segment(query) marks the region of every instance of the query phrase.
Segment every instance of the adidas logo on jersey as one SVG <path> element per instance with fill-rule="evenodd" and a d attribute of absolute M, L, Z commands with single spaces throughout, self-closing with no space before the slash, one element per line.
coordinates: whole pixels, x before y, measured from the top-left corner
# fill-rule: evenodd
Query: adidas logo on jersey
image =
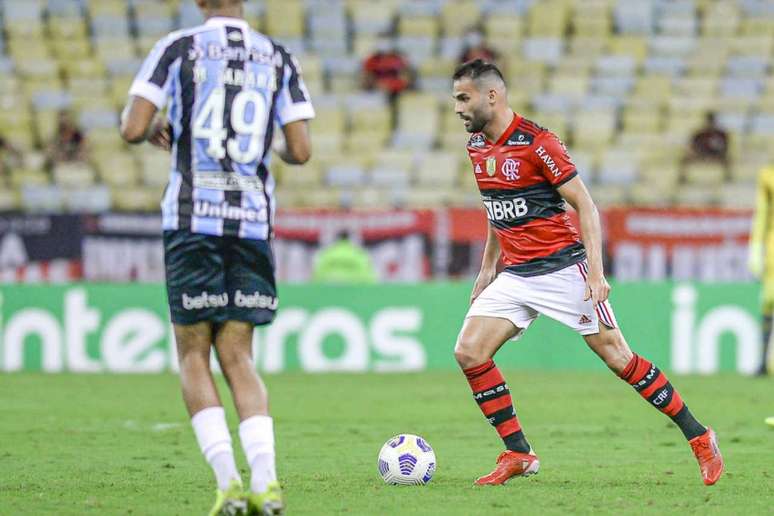
<path fill-rule="evenodd" d="M 582 314 L 579 320 L 579 324 L 588 324 L 592 323 L 592 321 L 587 314 Z"/>

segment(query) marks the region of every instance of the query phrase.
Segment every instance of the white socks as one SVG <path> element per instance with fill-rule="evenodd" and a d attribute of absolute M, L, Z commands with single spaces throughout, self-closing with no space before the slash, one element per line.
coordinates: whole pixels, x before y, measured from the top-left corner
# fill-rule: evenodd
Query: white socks
<path fill-rule="evenodd" d="M 251 492 L 261 493 L 266 490 L 268 483 L 276 480 L 273 422 L 270 416 L 253 416 L 241 422 L 239 429 L 240 439 L 249 465 L 251 469 Z"/>
<path fill-rule="evenodd" d="M 190 419 L 199 445 L 203 454 L 213 470 L 219 490 L 226 490 L 233 479 L 241 483 L 241 479 L 236 466 L 233 453 L 232 443 L 227 424 L 223 407 L 209 407 L 198 412 Z"/>
<path fill-rule="evenodd" d="M 213 470 L 219 490 L 225 490 L 234 479 L 241 483 L 241 479 L 235 463 L 232 445 L 223 407 L 209 407 L 198 412 L 190 419 L 198 442 L 203 454 Z M 246 458 L 251 470 L 251 491 L 261 493 L 266 490 L 268 483 L 276 480 L 273 422 L 270 416 L 253 416 L 243 421 L 239 426 L 239 434 Z"/>

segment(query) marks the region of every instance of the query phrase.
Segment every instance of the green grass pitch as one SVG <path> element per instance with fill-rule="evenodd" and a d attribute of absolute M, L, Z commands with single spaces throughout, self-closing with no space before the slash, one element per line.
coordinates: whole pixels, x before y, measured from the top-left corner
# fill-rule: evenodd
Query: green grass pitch
<path fill-rule="evenodd" d="M 774 509 L 774 430 L 764 424 L 764 417 L 774 415 L 771 379 L 745 378 L 733 375 L 671 378 L 699 419 L 716 427 L 727 470 L 716 487 L 703 486 L 695 460 L 678 429 L 611 374 L 505 371 L 525 432 L 541 459 L 541 474 L 500 487 L 474 488 L 471 481 L 490 470 L 502 444 L 477 409 L 461 373 L 437 372 L 407 375 L 307 375 L 295 373 L 267 377 L 276 425 L 279 476 L 285 485 L 289 515 L 482 514 L 771 514 Z M 111 515 L 115 514 L 174 515 L 205 514 L 214 498 L 212 474 L 199 453 L 182 404 L 176 376 L 91 376 L 0 374 L 0 514 Z M 423 487 L 396 487 L 384 485 L 377 473 L 376 454 L 385 440 L 401 431 L 425 436 L 437 452 L 438 468 L 434 481 Z M 245 471 L 241 450 L 235 437 L 238 464 Z M 234 411 L 229 409 L 230 424 L 235 429 Z"/>

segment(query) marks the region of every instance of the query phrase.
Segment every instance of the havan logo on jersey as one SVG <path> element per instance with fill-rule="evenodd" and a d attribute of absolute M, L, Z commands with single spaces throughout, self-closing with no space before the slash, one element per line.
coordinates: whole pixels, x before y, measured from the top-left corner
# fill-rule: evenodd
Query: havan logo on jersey
<path fill-rule="evenodd" d="M 534 151 L 546 165 L 547 167 L 554 176 L 557 177 L 561 175 L 561 171 L 558 166 L 554 160 L 548 153 L 546 149 L 541 145 Z"/>

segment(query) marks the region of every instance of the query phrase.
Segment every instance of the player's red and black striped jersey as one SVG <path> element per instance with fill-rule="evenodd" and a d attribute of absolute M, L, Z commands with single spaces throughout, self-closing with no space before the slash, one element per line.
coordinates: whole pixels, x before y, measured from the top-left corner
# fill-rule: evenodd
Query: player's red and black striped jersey
<path fill-rule="evenodd" d="M 556 271 L 585 259 L 586 254 L 578 233 L 571 223 L 566 211 L 566 203 L 556 189 L 576 176 L 577 172 L 563 143 L 551 132 L 516 114 L 513 121 L 497 142 L 492 143 L 481 133 L 472 134 L 467 146 L 476 179 L 490 223 L 497 235 L 506 271 L 522 276 L 533 276 Z"/>

